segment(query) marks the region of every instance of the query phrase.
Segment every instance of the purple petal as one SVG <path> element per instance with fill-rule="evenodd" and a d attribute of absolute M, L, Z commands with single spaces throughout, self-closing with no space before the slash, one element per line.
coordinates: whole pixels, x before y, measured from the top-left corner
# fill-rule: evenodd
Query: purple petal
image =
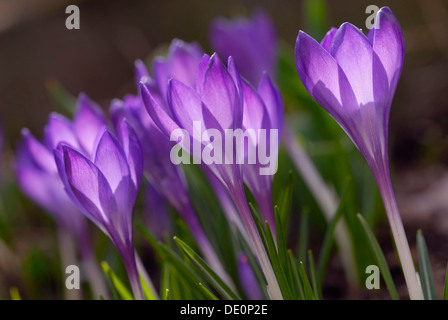
<path fill-rule="evenodd" d="M 23 146 L 28 153 L 32 162 L 42 170 L 50 173 L 57 174 L 57 168 L 55 164 L 54 159 L 50 151 L 34 138 L 32 134 L 27 129 L 23 129 L 22 132 Z"/>
<path fill-rule="evenodd" d="M 373 50 L 377 55 L 386 72 L 391 95 L 394 93 L 400 76 L 403 65 L 405 49 L 403 35 L 399 23 L 391 11 L 388 7 L 384 7 L 379 10 L 377 14 L 375 26 L 371 31 L 369 35 L 372 39 Z"/>
<path fill-rule="evenodd" d="M 82 207 L 82 211 L 88 213 L 88 217 L 92 219 L 97 225 L 102 226 L 110 222 L 111 217 L 117 213 L 117 206 L 110 186 L 104 176 L 93 163 L 80 153 L 68 146 L 62 145 L 64 168 L 66 175 L 68 185 L 77 201 Z"/>
<path fill-rule="evenodd" d="M 204 54 L 200 61 L 198 68 L 196 82 L 196 89 L 200 96 L 201 94 L 202 96 L 204 79 L 206 71 L 210 62 L 210 56 L 206 54 Z"/>
<path fill-rule="evenodd" d="M 344 23 L 338 30 L 334 37 L 331 49 L 331 53 L 347 77 L 350 83 L 359 105 L 360 104 L 365 105 L 374 101 L 374 94 L 372 89 L 373 77 L 373 49 L 370 43 L 364 34 L 356 27 L 349 23 Z"/>
<path fill-rule="evenodd" d="M 49 117 L 48 122 L 44 129 L 45 139 L 46 144 L 48 148 L 53 149 L 57 147 L 60 142 L 64 142 L 70 145 L 75 148 L 79 148 L 79 144 L 73 131 L 73 127 L 71 123 L 67 118 L 62 115 L 56 113 L 52 113 Z"/>
<path fill-rule="evenodd" d="M 135 83 L 137 87 L 138 85 L 142 79 L 143 78 L 148 78 L 149 76 L 148 70 L 146 67 L 146 66 L 142 60 L 136 60 L 134 64 Z"/>
<path fill-rule="evenodd" d="M 131 180 L 133 184 L 134 190 L 131 189 L 132 193 L 130 197 L 135 200 L 137 196 L 141 183 L 143 172 L 143 158 L 141 146 L 139 141 L 135 132 L 129 125 L 125 118 L 123 119 L 120 126 L 120 134 L 121 144 L 129 167 Z"/>
<path fill-rule="evenodd" d="M 209 111 L 219 123 L 223 129 L 234 128 L 234 116 L 235 108 L 238 108 L 240 103 L 239 96 L 233 80 L 231 76 L 222 63 L 217 55 L 215 53 L 211 58 L 204 77 L 203 90 L 201 98 Z"/>
<path fill-rule="evenodd" d="M 204 129 L 204 121 L 202 111 L 202 102 L 199 96 L 194 89 L 174 79 L 170 80 L 168 90 L 168 97 L 169 105 L 173 114 L 173 117 L 180 126 L 186 130 L 192 138 L 194 136 L 193 131 L 194 127 L 192 122 L 200 120 L 202 129 Z"/>
<path fill-rule="evenodd" d="M 340 124 L 341 122 L 341 112 L 353 113 L 358 111 L 358 105 L 352 89 L 344 73 L 339 66 L 334 58 L 315 40 L 304 32 L 300 31 L 296 42 L 295 53 L 296 66 L 299 75 L 305 87 L 321 106 L 327 110 Z"/>
<path fill-rule="evenodd" d="M 326 50 L 329 52 L 330 52 L 333 39 L 338 29 L 332 27 L 327 33 L 321 42 L 321 46 Z"/>
<path fill-rule="evenodd" d="M 263 100 L 270 120 L 270 127 L 279 130 L 279 139 L 281 135 L 281 131 L 283 123 L 283 119 L 284 107 L 282 97 L 279 90 L 275 86 L 272 82 L 269 76 L 265 73 L 262 77 L 259 83 L 257 91 L 260 96 Z"/>
<path fill-rule="evenodd" d="M 93 156 L 96 146 L 95 142 L 97 142 L 98 134 L 107 124 L 104 115 L 98 105 L 89 100 L 87 96 L 83 94 L 81 94 L 78 101 L 78 108 L 73 121 L 73 128 L 79 142 L 84 150 L 89 156 Z"/>
<path fill-rule="evenodd" d="M 184 83 L 189 86 L 194 87 L 198 68 L 203 52 L 199 45 L 195 43 L 189 44 L 182 41 L 178 39 L 174 39 L 171 44 L 169 49 L 168 58 L 167 56 L 168 77 L 172 77 Z"/>
<path fill-rule="evenodd" d="M 155 100 L 145 84 L 140 82 L 140 93 L 142 97 L 143 102 L 146 109 L 149 114 L 154 122 L 163 134 L 164 133 L 169 139 L 171 132 L 179 128 L 179 126 L 161 105 Z"/>
<path fill-rule="evenodd" d="M 251 129 L 256 131 L 260 129 L 269 129 L 269 120 L 265 105 L 258 94 L 254 89 L 247 81 L 243 81 L 242 85 L 243 91 L 244 104 L 243 113 L 243 125 L 244 129 Z"/>

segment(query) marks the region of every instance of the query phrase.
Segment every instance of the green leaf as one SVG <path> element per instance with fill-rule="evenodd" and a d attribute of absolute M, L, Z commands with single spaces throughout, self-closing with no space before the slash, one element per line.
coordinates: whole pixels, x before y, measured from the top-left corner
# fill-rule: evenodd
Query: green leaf
<path fill-rule="evenodd" d="M 120 296 L 122 300 L 133 300 L 133 296 L 127 288 L 110 267 L 107 262 L 103 261 L 101 264 L 102 269 L 106 277 L 109 281 L 110 284 L 112 284 L 113 288 Z"/>
<path fill-rule="evenodd" d="M 360 222 L 366 236 L 372 252 L 375 258 L 377 264 L 380 270 L 382 276 L 385 282 L 391 297 L 394 300 L 399 300 L 399 297 L 391 275 L 390 271 L 383 253 L 380 246 L 377 241 L 375 236 L 373 232 L 361 214 L 356 214 Z"/>
<path fill-rule="evenodd" d="M 297 295 L 300 300 L 305 300 L 305 295 L 299 273 L 299 267 L 297 261 L 293 255 L 291 250 L 288 250 L 288 255 L 292 272 L 293 278 L 297 291 Z"/>
<path fill-rule="evenodd" d="M 299 265 L 299 274 L 301 282 L 303 287 L 305 298 L 307 300 L 314 300 L 316 299 L 308 277 L 303 263 L 300 260 Z"/>
<path fill-rule="evenodd" d="M 291 170 L 288 175 L 288 179 L 285 187 L 283 188 L 282 189 L 279 201 L 278 200 L 279 215 L 281 219 L 282 224 L 284 227 L 284 231 L 286 235 L 287 233 L 288 228 L 289 216 L 291 211 L 291 207 L 293 192 L 293 175 Z M 276 229 L 276 230 L 279 228 L 277 224 Z"/>
<path fill-rule="evenodd" d="M 287 253 L 287 248 L 286 237 L 277 205 L 274 209 L 275 220 L 277 233 L 276 232 L 277 240 L 277 248 L 280 265 L 284 273 L 286 280 L 288 284 L 292 282 L 292 276 L 289 264 Z"/>
<path fill-rule="evenodd" d="M 215 289 L 226 299 L 231 300 L 240 300 L 237 294 L 234 293 L 224 282 L 205 262 L 199 255 L 195 252 L 184 242 L 180 239 L 174 236 L 174 240 L 181 250 L 202 270 L 206 276 L 210 281 Z"/>
<path fill-rule="evenodd" d="M 151 290 L 146 282 L 142 276 L 140 274 L 140 280 L 142 287 L 142 289 L 146 299 L 149 300 L 156 300 L 158 299 Z"/>
<path fill-rule="evenodd" d="M 417 234 L 417 244 L 419 267 L 420 271 L 420 275 L 424 297 L 427 300 L 437 300 L 436 295 L 435 288 L 432 271 L 426 245 L 422 231 L 418 229 Z"/>
<path fill-rule="evenodd" d="M 198 285 L 202 292 L 211 300 L 218 300 L 218 298 L 207 288 L 201 283 L 198 284 Z"/>
<path fill-rule="evenodd" d="M 266 227 L 266 231 L 267 247 L 265 248 L 271 263 L 273 270 L 278 282 L 282 295 L 284 299 L 288 300 L 292 299 L 293 295 L 286 276 L 285 271 L 280 262 L 276 246 L 274 242 L 270 227 L 267 221 L 265 223 Z"/>
<path fill-rule="evenodd" d="M 45 82 L 45 86 L 49 94 L 51 99 L 59 108 L 70 116 L 74 115 L 76 109 L 77 101 L 75 97 L 65 89 L 59 81 L 55 79 L 51 79 Z"/>
<path fill-rule="evenodd" d="M 308 28 L 307 32 L 315 38 L 320 40 L 324 36 L 327 29 L 327 17 L 326 0 L 304 0 L 304 10 L 307 28 Z"/>
<path fill-rule="evenodd" d="M 309 266 L 311 278 L 311 279 L 314 295 L 316 299 L 321 300 L 323 299 L 320 285 L 319 280 L 317 276 L 317 272 L 312 252 L 312 250 L 308 250 Z"/>
<path fill-rule="evenodd" d="M 171 294 L 169 289 L 167 288 L 165 291 L 164 300 L 171 300 Z"/>

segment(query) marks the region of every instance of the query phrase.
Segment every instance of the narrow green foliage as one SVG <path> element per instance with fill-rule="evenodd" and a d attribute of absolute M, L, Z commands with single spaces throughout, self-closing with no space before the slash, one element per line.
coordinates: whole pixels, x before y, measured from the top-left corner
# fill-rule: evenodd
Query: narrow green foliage
<path fill-rule="evenodd" d="M 417 245 L 419 266 L 420 276 L 422 287 L 423 292 L 425 300 L 436 300 L 436 295 L 435 288 L 432 271 L 426 245 L 422 231 L 418 229 L 417 234 Z"/>
<path fill-rule="evenodd" d="M 360 213 L 357 216 L 368 240 L 368 242 L 375 259 L 375 261 L 379 268 L 384 281 L 389 291 L 390 295 L 393 300 L 399 300 L 399 296 L 393 281 L 387 262 L 379 244 L 378 243 L 373 232 L 370 227 Z"/>
<path fill-rule="evenodd" d="M 302 210 L 300 221 L 300 224 L 298 250 L 297 255 L 300 260 L 306 262 L 306 253 L 308 244 L 309 232 L 309 211 L 308 207 L 307 207 Z"/>
<path fill-rule="evenodd" d="M 133 296 L 127 288 L 110 267 L 107 262 L 103 261 L 101 264 L 102 269 L 105 275 L 112 287 L 113 291 L 117 292 L 119 296 L 122 300 L 133 300 Z"/>
<path fill-rule="evenodd" d="M 204 274 L 210 281 L 214 287 L 225 299 L 232 300 L 238 300 L 240 299 L 237 294 L 234 293 L 225 283 L 205 262 L 199 255 L 195 252 L 184 242 L 180 239 L 174 236 L 174 240 L 181 250 L 201 269 Z"/>
<path fill-rule="evenodd" d="M 300 278 L 303 288 L 306 300 L 316 300 L 315 296 L 308 277 L 303 263 L 301 262 L 299 262 L 299 274 Z"/>
<path fill-rule="evenodd" d="M 318 301 L 323 299 L 322 295 L 321 288 L 317 274 L 317 272 L 312 252 L 310 249 L 308 252 L 309 266 L 311 279 L 314 295 Z"/>
<path fill-rule="evenodd" d="M 445 282 L 444 289 L 443 300 L 448 300 L 448 263 L 447 265 L 445 277 Z"/>
<path fill-rule="evenodd" d="M 286 185 L 282 190 L 280 194 L 280 198 L 278 202 L 279 214 L 282 224 L 284 227 L 283 231 L 287 234 L 289 218 L 291 207 L 293 192 L 293 175 L 291 170 L 288 175 L 288 179 Z M 276 221 L 276 231 L 279 227 Z"/>
<path fill-rule="evenodd" d="M 210 300 L 218 300 L 218 298 L 207 288 L 201 283 L 198 283 L 198 285 L 200 289 L 209 299 Z"/>

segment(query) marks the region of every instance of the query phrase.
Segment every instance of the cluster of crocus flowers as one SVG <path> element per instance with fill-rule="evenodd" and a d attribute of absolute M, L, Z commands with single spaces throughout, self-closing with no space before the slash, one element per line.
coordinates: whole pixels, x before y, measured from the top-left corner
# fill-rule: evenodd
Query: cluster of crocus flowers
<path fill-rule="evenodd" d="M 216 135 L 226 136 L 225 130 L 235 130 L 244 128 L 243 113 L 243 107 L 248 109 L 252 108 L 265 112 L 259 116 L 267 120 L 266 104 L 276 101 L 277 96 L 272 96 L 276 91 L 268 79 L 265 80 L 266 86 L 262 85 L 263 95 L 256 91 L 241 78 L 231 57 L 226 68 L 217 55 L 213 54 L 212 56 L 204 55 L 199 65 L 196 81 L 193 87 L 173 78 L 168 83 L 167 92 L 168 108 L 157 102 L 147 84 L 143 81 L 140 86 L 142 98 L 150 115 L 161 131 L 165 133 L 167 138 L 172 137 L 172 132 L 181 132 L 185 133 L 178 143 L 189 152 L 189 146 L 195 144 L 200 146 L 202 152 L 207 147 L 208 143 L 204 143 L 200 136 L 201 141 L 193 141 L 197 135 L 195 123 L 199 123 L 201 132 L 210 129 L 215 130 Z M 232 199 L 243 221 L 268 283 L 269 292 L 272 298 L 277 299 L 282 297 L 279 287 L 252 217 L 245 194 L 243 176 L 243 166 L 235 161 L 236 149 L 242 147 L 233 145 L 234 151 L 224 155 L 228 161 L 219 164 L 215 163 L 207 164 L 208 169 L 214 174 Z M 261 127 L 261 122 L 257 122 L 255 130 Z"/>
<path fill-rule="evenodd" d="M 314 98 L 339 124 L 349 136 L 364 157 L 375 178 L 381 194 L 392 231 L 411 299 L 422 299 L 422 292 L 418 279 L 392 187 L 389 169 L 388 150 L 388 126 L 390 109 L 404 61 L 404 42 L 402 33 L 398 22 L 389 8 L 383 6 L 377 14 L 374 26 L 366 36 L 356 27 L 349 23 L 344 23 L 337 29 L 331 29 L 320 44 L 301 30 L 297 38 L 295 52 L 297 71 L 305 87 Z"/>
<path fill-rule="evenodd" d="M 120 122 L 123 117 L 127 119 L 136 132 L 142 147 L 144 163 L 144 174 L 150 185 L 150 193 L 153 198 L 158 195 L 178 212 L 190 229 L 207 262 L 227 283 L 232 284 L 228 276 L 207 237 L 196 215 L 187 190 L 187 184 L 181 167 L 173 164 L 169 156 L 174 144 L 161 132 L 149 115 L 139 95 L 127 95 L 121 100 L 115 99 L 112 103 L 110 113 L 114 123 Z M 202 54 L 200 47 L 194 43 L 187 43 L 175 38 L 170 45 L 167 57 L 158 57 L 153 61 L 152 70 L 153 77 L 151 77 L 145 65 L 140 61 L 135 62 L 135 77 L 137 84 L 143 79 L 153 98 L 157 100 L 159 105 L 167 106 L 166 95 L 168 79 L 172 77 L 189 84 L 194 83 L 197 70 Z"/>

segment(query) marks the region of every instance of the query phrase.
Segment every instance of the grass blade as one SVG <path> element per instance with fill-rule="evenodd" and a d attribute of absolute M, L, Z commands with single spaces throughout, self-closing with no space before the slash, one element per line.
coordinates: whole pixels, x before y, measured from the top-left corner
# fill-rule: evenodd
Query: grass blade
<path fill-rule="evenodd" d="M 361 214 L 356 214 L 359 220 L 367 238 L 372 252 L 375 258 L 377 264 L 380 270 L 382 276 L 390 294 L 391 298 L 394 300 L 399 300 L 399 297 L 391 275 L 390 271 L 383 253 L 380 246 L 377 241 L 373 232 Z"/>
<path fill-rule="evenodd" d="M 202 270 L 207 277 L 218 292 L 225 298 L 229 300 L 240 300 L 237 294 L 234 293 L 224 282 L 205 262 L 199 255 L 195 252 L 184 242 L 180 239 L 174 236 L 174 240 L 181 250 Z"/>
<path fill-rule="evenodd" d="M 436 300 L 436 296 L 434 283 L 432 271 L 425 241 L 421 230 L 417 230 L 417 242 L 418 258 L 422 287 L 425 300 Z"/>
<path fill-rule="evenodd" d="M 102 263 L 101 261 L 101 267 L 104 273 L 108 279 L 114 290 L 118 293 L 122 300 L 134 300 L 132 295 L 125 285 L 123 283 L 113 271 L 110 267 L 107 262 L 103 261 Z"/>
<path fill-rule="evenodd" d="M 323 299 L 320 285 L 314 260 L 313 255 L 311 250 L 308 251 L 309 266 L 311 279 L 314 295 L 318 301 Z"/>
<path fill-rule="evenodd" d="M 198 285 L 201 290 L 204 294 L 205 295 L 211 300 L 218 300 L 218 298 L 207 288 L 201 283 L 198 284 Z"/>
<path fill-rule="evenodd" d="M 443 300 L 448 300 L 448 263 L 447 265 L 445 279 L 444 291 Z"/>

